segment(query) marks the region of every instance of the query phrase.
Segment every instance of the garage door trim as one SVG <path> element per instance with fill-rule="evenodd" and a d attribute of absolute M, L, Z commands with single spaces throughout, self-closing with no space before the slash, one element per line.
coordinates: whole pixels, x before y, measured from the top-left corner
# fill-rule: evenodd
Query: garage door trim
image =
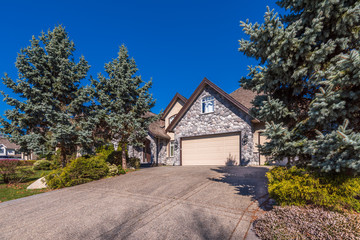
<path fill-rule="evenodd" d="M 194 136 L 180 137 L 180 164 L 182 167 L 182 141 L 185 140 L 196 139 L 201 138 L 223 136 L 238 134 L 239 136 L 239 165 L 240 165 L 242 153 L 241 142 L 241 131 L 237 131 L 233 132 L 221 133 L 214 134 L 198 135 Z"/>

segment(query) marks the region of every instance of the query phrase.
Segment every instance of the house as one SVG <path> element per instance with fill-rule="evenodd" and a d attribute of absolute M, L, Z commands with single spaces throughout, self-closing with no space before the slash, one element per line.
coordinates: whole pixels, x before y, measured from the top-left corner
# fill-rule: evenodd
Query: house
<path fill-rule="evenodd" d="M 2 136 L 0 136 L 0 158 L 5 158 L 3 157 L 10 158 L 21 158 L 21 154 L 17 151 L 20 149 L 20 146 L 11 142 L 6 138 Z"/>
<path fill-rule="evenodd" d="M 244 165 L 257 165 L 265 163 L 265 157 L 259 155 L 257 148 L 257 144 L 265 142 L 265 138 L 261 134 L 265 127 L 264 123 L 255 118 L 250 115 L 251 102 L 257 94 L 251 91 L 240 88 L 230 94 L 227 93 L 206 78 L 204 79 L 188 99 L 177 93 L 170 102 L 166 108 L 160 120 L 152 123 L 149 127 L 149 134 L 145 141 L 143 148 L 129 147 L 128 155 L 140 158 L 142 163 L 150 163 L 170 165 L 223 165 L 227 164 Z"/>

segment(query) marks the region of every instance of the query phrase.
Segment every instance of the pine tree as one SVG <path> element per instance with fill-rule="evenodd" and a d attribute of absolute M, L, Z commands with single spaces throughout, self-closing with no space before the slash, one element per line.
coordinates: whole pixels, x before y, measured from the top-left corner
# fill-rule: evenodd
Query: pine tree
<path fill-rule="evenodd" d="M 267 122 L 265 136 L 270 137 L 270 142 L 260 147 L 261 151 L 279 160 L 286 156 L 292 159 L 299 157 L 298 163 L 319 167 L 324 171 L 351 171 L 360 172 L 360 155 L 359 148 L 360 144 L 358 136 L 360 129 L 360 89 L 359 60 L 360 2 L 355 0 L 327 1 L 283 0 L 276 2 L 279 6 L 286 9 L 287 15 L 279 17 L 270 9 L 265 13 L 264 24 L 241 22 L 244 32 L 249 36 L 249 40 L 241 39 L 239 51 L 250 57 L 258 59 L 260 65 L 249 67 L 249 73 L 247 78 L 242 78 L 240 83 L 244 87 L 264 94 L 255 99 L 252 113 L 262 120 Z M 339 128 L 346 121 L 350 122 L 345 133 L 339 135 Z"/>
<path fill-rule="evenodd" d="M 66 156 L 75 152 L 80 148 L 85 148 L 91 141 L 92 127 L 86 119 L 88 108 L 84 105 L 89 99 L 89 89 L 80 85 L 80 81 L 86 77 L 89 67 L 87 62 L 82 56 L 77 64 L 74 60 L 73 53 L 75 49 L 74 43 L 70 40 L 64 27 L 58 26 L 51 31 L 43 33 L 38 38 L 32 37 L 31 45 L 21 50 L 15 63 L 18 70 L 18 80 L 14 81 L 6 73 L 3 79 L 4 84 L 19 96 L 15 99 L 3 93 L 4 101 L 13 108 L 5 112 L 6 119 L 0 119 L 4 132 L 10 136 L 12 140 L 20 145 L 23 152 L 34 152 L 38 154 L 53 154 L 56 148 L 60 149 L 62 160 L 62 165 L 65 166 L 67 162 Z"/>
<path fill-rule="evenodd" d="M 129 58 L 128 51 L 126 47 L 122 45 L 118 53 L 118 57 L 105 65 L 105 71 L 109 77 L 106 77 L 101 74 L 98 75 L 98 81 L 93 80 L 97 105 L 95 106 L 98 122 L 97 132 L 103 139 L 118 142 L 122 153 L 122 167 L 126 170 L 126 156 L 125 152 L 128 144 L 135 146 L 141 145 L 148 132 L 148 127 L 151 122 L 155 120 L 155 117 L 146 117 L 148 113 L 155 103 L 149 91 L 153 82 L 151 80 L 145 84 L 140 76 L 136 75 L 138 70 L 135 62 L 133 58 Z"/>

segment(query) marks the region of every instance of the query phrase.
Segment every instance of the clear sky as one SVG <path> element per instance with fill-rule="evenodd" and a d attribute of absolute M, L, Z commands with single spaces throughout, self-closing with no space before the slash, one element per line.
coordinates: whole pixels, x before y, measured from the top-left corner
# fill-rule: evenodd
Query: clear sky
<path fill-rule="evenodd" d="M 53 29 L 55 25 L 62 24 L 75 44 L 76 48 L 76 57 L 83 55 L 91 66 L 89 75 L 96 77 L 99 72 L 104 72 L 104 64 L 116 57 L 120 45 L 125 44 L 138 65 L 139 71 L 144 81 L 153 80 L 152 94 L 157 101 L 152 111 L 156 113 L 165 108 L 173 96 L 177 92 L 188 98 L 205 76 L 228 93 L 236 90 L 239 86 L 238 80 L 247 74 L 247 66 L 256 64 L 255 59 L 250 59 L 238 52 L 238 40 L 247 37 L 242 31 L 239 22 L 248 19 L 252 22 L 263 22 L 263 17 L 267 6 L 280 10 L 274 1 L 255 0 L 249 1 L 232 0 L 216 1 L 203 0 L 163 1 L 134 0 L 130 1 L 111 1 L 107 0 L 97 1 L 79 1 L 75 0 L 49 1 L 28 0 L 24 1 L 1 1 L 0 74 L 2 78 L 6 71 L 13 79 L 17 79 L 17 70 L 14 65 L 17 54 L 21 48 L 27 47 L 32 36 L 39 36 L 42 31 Z M 4 101 L 0 101 L 0 112 L 1 116 L 8 107 Z M 0 89 L 13 96 L 11 91 L 4 86 L 1 80 Z M 83 84 L 88 84 L 86 79 Z"/>

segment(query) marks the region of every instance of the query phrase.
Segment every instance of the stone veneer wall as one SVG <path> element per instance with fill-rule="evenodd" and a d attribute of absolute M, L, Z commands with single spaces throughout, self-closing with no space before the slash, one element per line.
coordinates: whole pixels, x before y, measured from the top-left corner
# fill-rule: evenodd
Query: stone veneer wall
<path fill-rule="evenodd" d="M 156 164 L 156 155 L 158 150 L 158 163 L 159 165 L 166 164 L 167 157 L 167 153 L 166 149 L 167 145 L 167 140 L 163 139 L 158 139 L 149 133 L 147 137 L 146 138 L 150 141 L 151 157 L 151 163 L 152 163 Z M 128 153 L 130 157 L 135 157 L 139 158 L 142 163 L 143 159 L 143 147 L 137 147 L 129 146 L 129 150 Z M 156 145 L 159 143 L 159 146 Z"/>
<path fill-rule="evenodd" d="M 235 106 L 230 102 L 211 88 L 207 86 L 194 102 L 192 106 L 188 110 L 174 128 L 175 140 L 175 157 L 171 161 L 167 160 L 167 165 L 180 165 L 180 138 L 182 137 L 197 136 L 241 131 L 241 137 L 242 141 L 241 146 L 241 154 L 240 165 L 258 165 L 258 161 L 253 158 L 253 137 L 250 116 Z M 201 99 L 206 96 L 214 96 L 214 113 L 201 114 Z"/>

